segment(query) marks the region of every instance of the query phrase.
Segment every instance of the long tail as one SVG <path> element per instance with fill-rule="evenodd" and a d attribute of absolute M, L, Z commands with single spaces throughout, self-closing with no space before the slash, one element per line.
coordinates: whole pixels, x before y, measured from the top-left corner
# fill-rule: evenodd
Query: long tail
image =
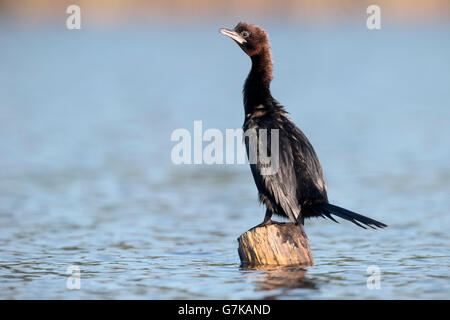
<path fill-rule="evenodd" d="M 312 207 L 312 209 L 316 215 L 321 216 L 325 218 L 328 218 L 338 223 L 331 215 L 334 215 L 349 221 L 365 229 L 366 229 L 365 225 L 370 227 L 376 229 L 375 227 L 382 228 L 387 227 L 387 225 L 378 221 L 348 210 L 332 204 L 326 203 L 317 204 Z"/>

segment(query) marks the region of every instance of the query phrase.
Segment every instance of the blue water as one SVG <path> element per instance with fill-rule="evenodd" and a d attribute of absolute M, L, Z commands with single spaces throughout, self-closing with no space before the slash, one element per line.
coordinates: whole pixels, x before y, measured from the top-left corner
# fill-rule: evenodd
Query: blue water
<path fill-rule="evenodd" d="M 384 26 L 381 31 L 369 31 L 361 26 L 321 27 L 268 25 L 273 51 L 275 78 L 272 85 L 273 95 L 286 106 L 292 118 L 312 141 L 323 165 L 330 201 L 387 223 L 389 228 L 377 231 L 360 229 L 345 221 L 337 224 L 321 219 L 307 221 L 306 228 L 316 265 L 306 270 L 279 268 L 264 270 L 240 269 L 236 237 L 262 220 L 265 209 L 258 204 L 256 191 L 248 165 L 174 165 L 170 159 L 172 130 L 179 128 L 193 129 L 193 120 L 203 120 L 203 128 L 239 128 L 243 121 L 241 89 L 250 62 L 233 42 L 216 32 L 221 25 L 208 24 L 178 28 L 137 27 L 70 31 L 60 28 L 21 28 L 4 24 L 0 32 L 0 299 L 117 299 L 121 298 L 154 299 L 194 298 L 227 299 L 330 299 L 450 299 L 450 238 L 449 234 L 450 136 L 450 28 Z M 81 289 L 67 289 L 67 267 L 74 265 L 81 269 Z M 368 265 L 379 266 L 381 288 L 370 290 L 366 285 Z"/>

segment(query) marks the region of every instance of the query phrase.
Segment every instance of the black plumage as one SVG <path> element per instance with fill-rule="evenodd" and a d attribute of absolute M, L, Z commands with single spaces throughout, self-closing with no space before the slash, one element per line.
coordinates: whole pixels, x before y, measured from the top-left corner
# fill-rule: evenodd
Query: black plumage
<path fill-rule="evenodd" d="M 252 173 L 259 193 L 260 201 L 266 205 L 266 214 L 262 225 L 270 224 L 272 215 L 275 214 L 289 218 L 293 222 L 303 224 L 305 218 L 321 216 L 337 222 L 332 215 L 348 220 L 361 227 L 368 226 L 373 227 L 386 227 L 385 224 L 340 207 L 328 203 L 327 189 L 320 163 L 313 147 L 303 133 L 288 116 L 284 108 L 277 100 L 272 97 L 270 90 L 270 83 L 272 79 L 272 61 L 269 41 L 267 33 L 256 25 L 245 23 L 239 23 L 233 30 L 221 29 L 221 33 L 233 39 L 252 60 L 252 66 L 243 89 L 245 116 L 243 127 L 244 131 L 252 129 L 259 133 L 261 129 L 267 129 L 267 139 L 257 139 L 258 148 L 266 148 L 266 152 L 270 157 L 271 130 L 278 129 L 279 139 L 279 167 L 275 174 L 267 175 L 263 174 L 264 164 L 259 160 L 255 163 L 250 164 Z M 251 140 L 247 137 L 245 141 L 248 154 Z"/>

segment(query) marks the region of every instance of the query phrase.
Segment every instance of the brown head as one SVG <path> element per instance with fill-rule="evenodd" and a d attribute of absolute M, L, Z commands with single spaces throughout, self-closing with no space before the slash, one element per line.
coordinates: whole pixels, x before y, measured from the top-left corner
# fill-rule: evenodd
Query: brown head
<path fill-rule="evenodd" d="M 270 45 L 268 35 L 266 31 L 259 27 L 255 25 L 243 22 L 241 22 L 233 29 L 219 29 L 220 33 L 229 37 L 235 41 L 241 48 L 246 54 L 252 57 L 259 55 L 270 55 Z"/>

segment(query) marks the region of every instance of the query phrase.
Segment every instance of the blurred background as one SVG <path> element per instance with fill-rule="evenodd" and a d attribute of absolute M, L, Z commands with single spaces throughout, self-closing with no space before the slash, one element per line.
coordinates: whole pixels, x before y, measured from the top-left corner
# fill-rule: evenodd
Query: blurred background
<path fill-rule="evenodd" d="M 155 1 L 14 1 L 0 0 L 0 299 L 148 298 L 152 299 L 197 298 L 224 299 L 450 299 L 449 209 L 450 69 L 450 0 L 338 1 L 207 1 L 203 0 Z M 307 270 L 288 268 L 250 270 L 239 267 L 236 237 L 262 220 L 265 209 L 257 203 L 257 194 L 248 165 L 174 165 L 171 160 L 171 132 L 179 127 L 192 131 L 194 120 L 203 120 L 203 128 L 240 128 L 244 119 L 241 90 L 251 62 L 231 40 L 217 33 L 220 27 L 233 27 L 241 20 L 258 24 L 270 33 L 275 75 L 271 93 L 282 103 L 313 144 L 325 171 L 330 201 L 389 224 L 389 228 L 377 231 L 360 229 L 346 222 L 337 224 L 321 219 L 307 221 L 306 228 L 316 265 Z M 366 8 L 373 3 L 381 7 L 381 30 L 368 30 Z M 81 7 L 81 30 L 66 29 L 67 7 L 73 4 Z M 381 289 L 369 290 L 366 284 L 370 264 L 381 269 Z M 66 284 L 70 265 L 81 268 L 81 289 L 69 290 Z"/>

